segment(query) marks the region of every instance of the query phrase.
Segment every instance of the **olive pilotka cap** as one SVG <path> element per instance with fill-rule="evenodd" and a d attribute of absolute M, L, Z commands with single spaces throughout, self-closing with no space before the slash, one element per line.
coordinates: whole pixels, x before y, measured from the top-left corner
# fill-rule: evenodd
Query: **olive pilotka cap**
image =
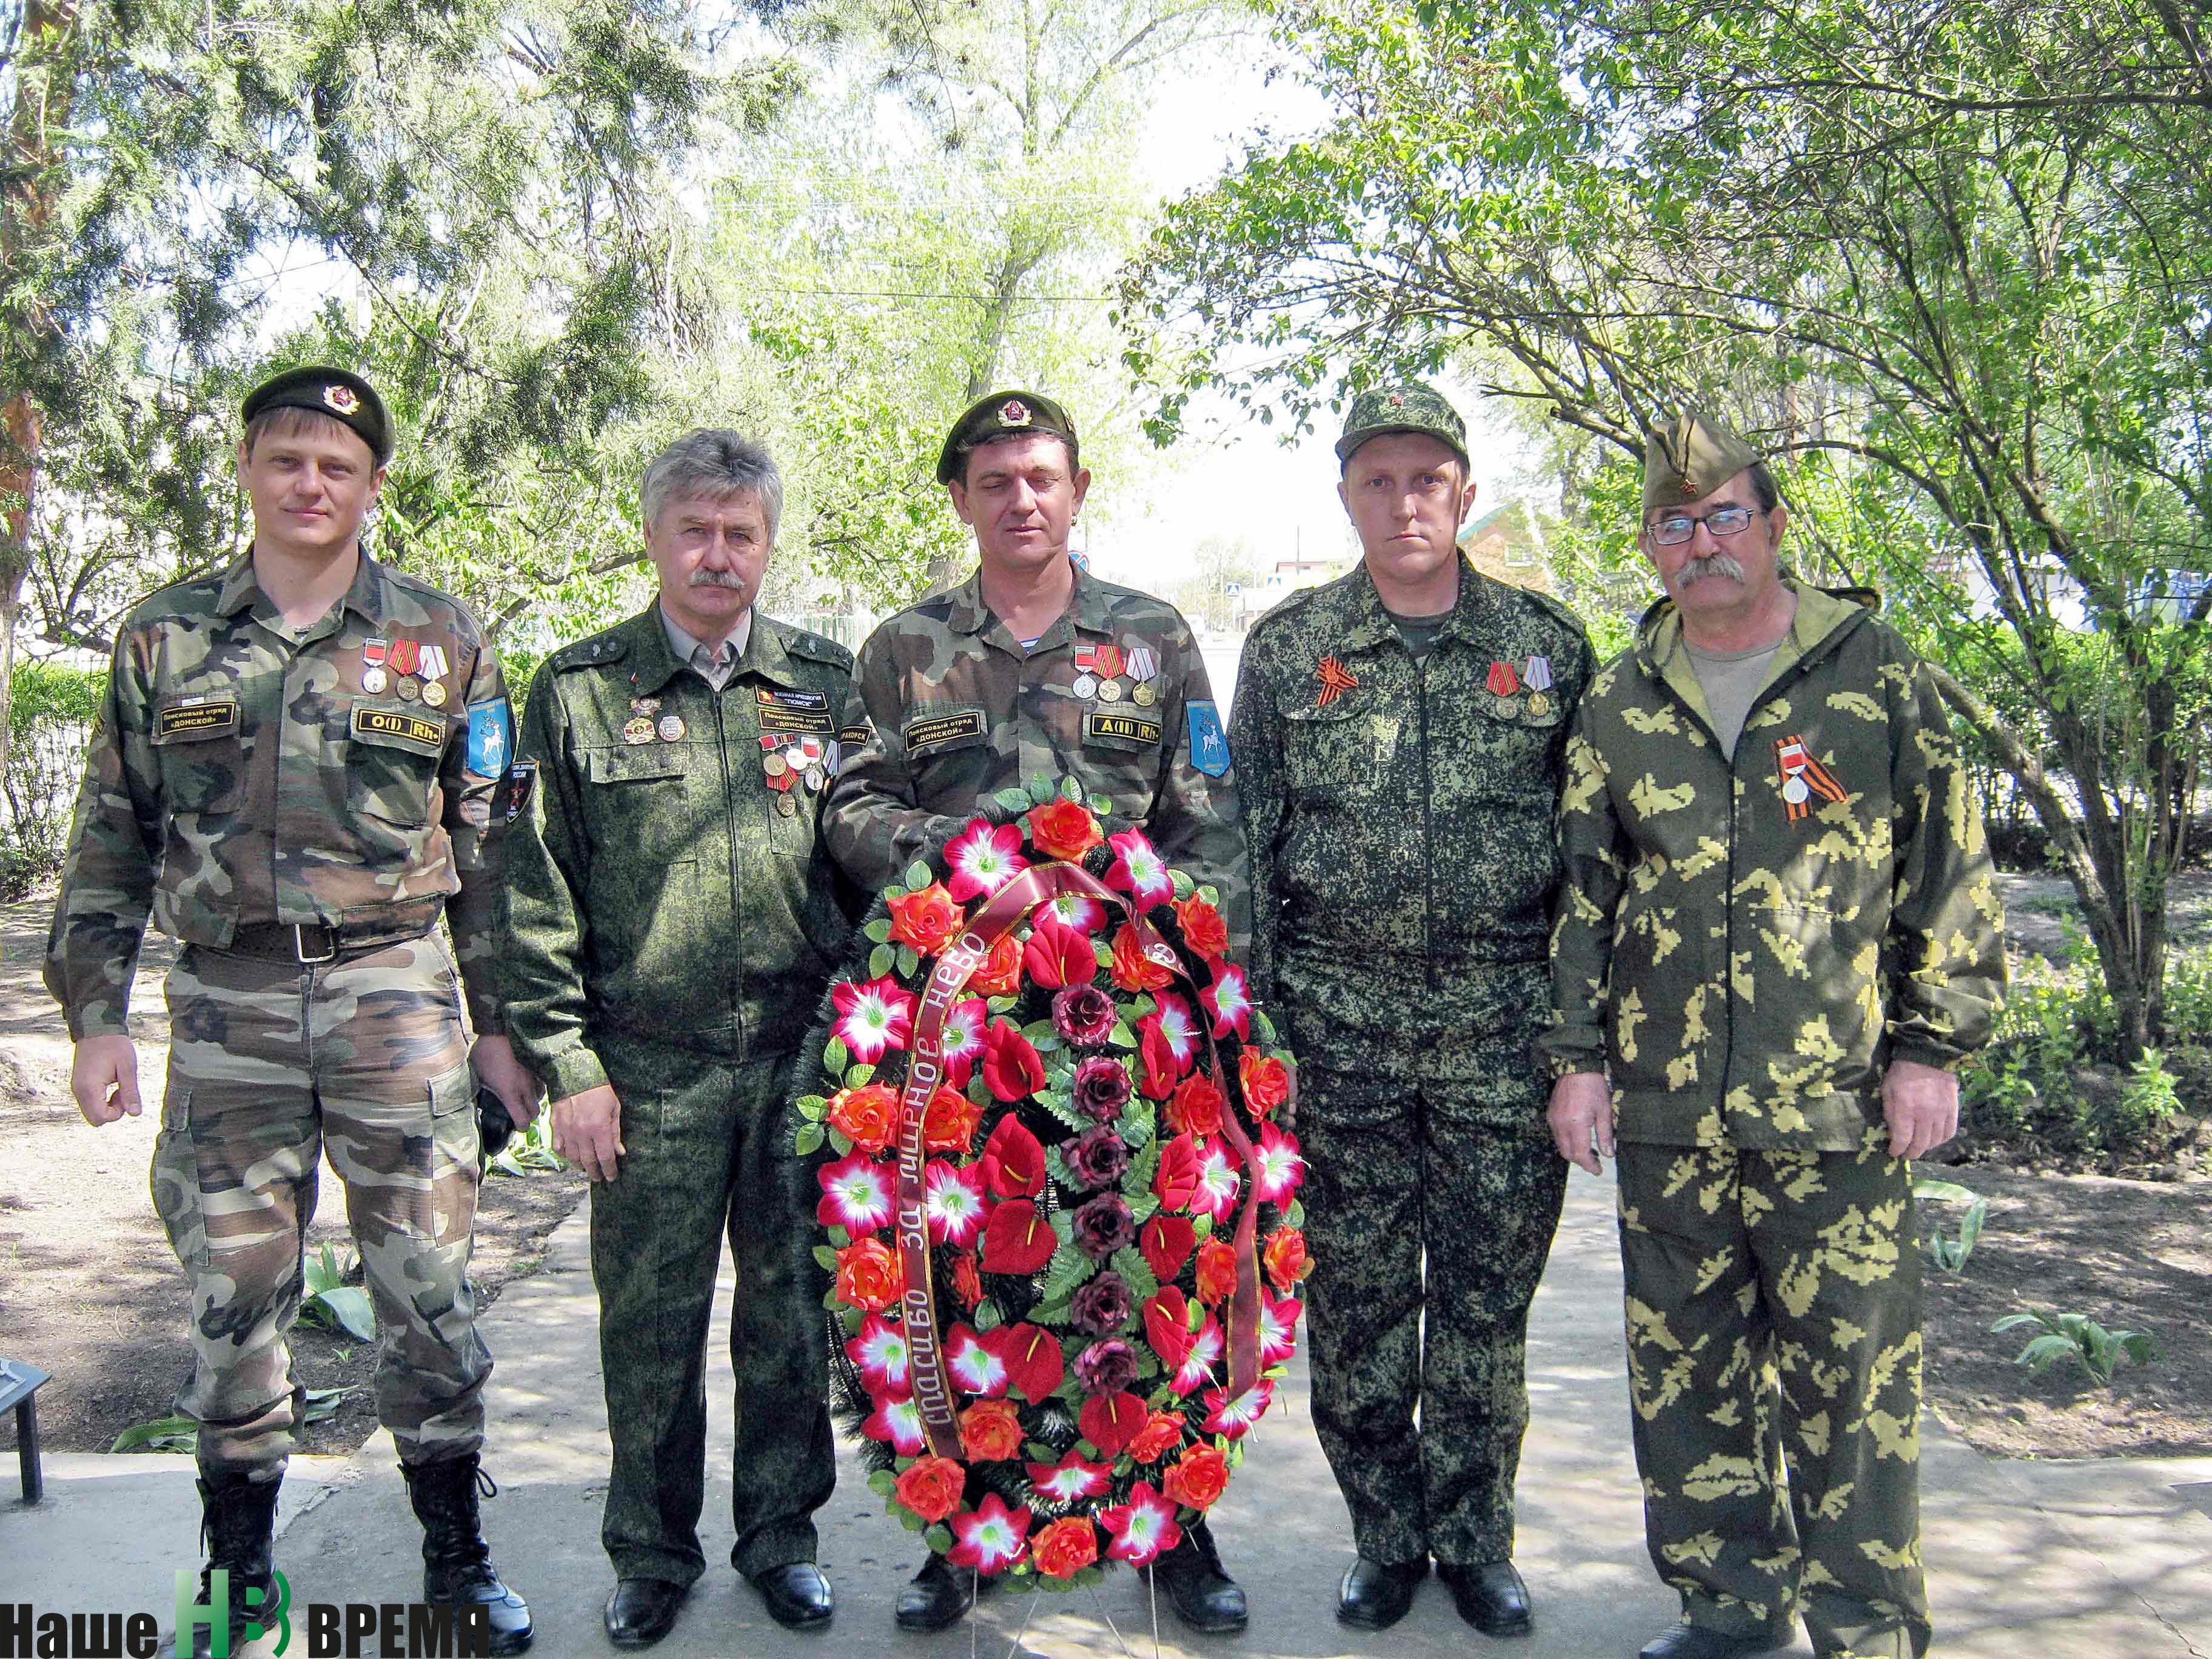
<path fill-rule="evenodd" d="M 349 428 L 369 446 L 380 467 L 389 461 L 394 445 L 391 419 L 380 397 L 366 380 L 350 372 L 330 367 L 307 367 L 284 371 L 264 381 L 245 398 L 242 417 L 248 427 L 262 413 L 276 408 L 300 408 L 324 415 Z"/>
<path fill-rule="evenodd" d="M 1431 387 L 1418 382 L 1406 382 L 1368 390 L 1359 394 L 1353 402 L 1334 448 L 1340 464 L 1347 464 L 1359 447 L 1375 437 L 1401 431 L 1431 436 L 1449 447 L 1465 465 L 1469 464 L 1464 422 L 1447 399 Z"/>
<path fill-rule="evenodd" d="M 970 406 L 955 422 L 939 454 L 935 476 L 938 483 L 949 485 L 962 474 L 966 455 L 984 442 L 1007 434 L 1038 433 L 1058 436 L 1068 446 L 1071 469 L 1079 465 L 1078 438 L 1074 424 L 1059 404 L 1038 394 L 1018 391 L 1001 391 L 988 395 Z"/>
<path fill-rule="evenodd" d="M 1643 491 L 1644 511 L 1680 506 L 1713 493 L 1737 475 L 1765 459 L 1716 419 L 1698 410 L 1686 410 L 1652 428 L 1647 441 Z"/>

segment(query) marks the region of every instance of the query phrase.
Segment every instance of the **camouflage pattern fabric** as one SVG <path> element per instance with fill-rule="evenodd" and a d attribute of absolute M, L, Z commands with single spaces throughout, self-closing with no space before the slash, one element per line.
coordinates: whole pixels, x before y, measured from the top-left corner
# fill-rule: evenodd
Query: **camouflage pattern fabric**
<path fill-rule="evenodd" d="M 1544 1125 L 1544 1091 L 1525 1029 L 1519 1039 L 1483 1045 L 1494 1069 L 1479 1079 L 1417 1079 L 1301 1066 L 1298 1131 L 1310 1173 L 1303 1194 L 1314 1269 L 1305 1285 L 1311 1327 L 1314 1425 L 1350 1510 L 1358 1553 L 1376 1561 L 1481 1564 L 1510 1558 L 1515 1544 L 1513 1489 L 1528 1413 L 1525 1381 L 1525 1325 L 1559 1218 L 1567 1172 Z M 1540 998 L 1541 970 L 1506 970 Z"/>
<path fill-rule="evenodd" d="M 363 555 L 344 601 L 295 637 L 254 580 L 249 551 L 222 574 L 161 589 L 125 617 L 90 750 L 46 961 L 46 983 L 64 1007 L 72 1038 L 125 1034 L 129 991 L 147 921 L 184 942 L 222 949 L 242 925 L 325 924 L 355 945 L 411 938 L 447 920 L 478 1034 L 502 1030 L 488 972 L 498 876 L 488 826 L 490 797 L 507 763 L 513 722 L 497 662 L 472 615 L 457 601 Z M 443 659 L 442 675 L 402 674 L 388 665 L 380 693 L 363 688 L 371 654 L 404 641 Z"/>
<path fill-rule="evenodd" d="M 493 1364 L 477 1331 L 467 1269 L 478 1189 L 477 1137 L 455 972 L 441 943 L 426 937 L 327 965 L 303 968 L 187 947 L 167 981 L 173 1044 L 150 1182 L 155 1205 L 191 1285 L 194 1368 L 178 1408 L 201 1423 L 197 1455 L 203 1472 L 278 1479 L 292 1446 L 302 1402 L 285 1339 L 301 1306 L 301 1240 L 314 1212 L 322 1152 L 346 1184 L 349 1217 L 379 1325 L 376 1407 L 405 1464 L 432 1463 L 478 1450 L 483 1437 L 482 1388 Z"/>
<path fill-rule="evenodd" d="M 779 1126 L 790 1085 L 788 1057 L 728 1064 L 671 1046 L 613 1037 L 599 1047 L 621 1101 L 624 1157 L 617 1180 L 594 1188 L 591 1212 L 592 1263 L 602 1307 L 600 1344 L 613 1456 L 601 1538 L 617 1573 L 690 1585 L 704 1570 L 697 1526 L 702 1510 L 706 1419 L 705 1352 L 715 1279 L 726 1234 L 736 1267 L 730 1353 L 736 1380 L 732 1564 L 747 1576 L 817 1556 L 813 1511 L 830 1498 L 836 1480 L 821 1307 L 828 1280 L 811 1255 L 818 1159 L 787 1157 Z"/>
<path fill-rule="evenodd" d="M 1897 634 L 1873 615 L 1871 594 L 1797 586 L 1798 610 L 1768 684 L 1749 713 L 1732 763 L 1718 751 L 1671 601 L 1648 614 L 1635 646 L 1599 673 L 1576 719 L 1559 820 L 1567 884 L 1553 947 L 1557 1024 L 1544 1042 L 1559 1072 L 1610 1070 L 1621 1139 L 1664 1145 L 1850 1152 L 1881 1114 L 1881 1074 L 1893 1059 L 1950 1068 L 1987 1040 L 2002 983 L 2002 912 L 1980 817 L 1932 679 Z"/>
<path fill-rule="evenodd" d="M 601 1036 L 623 1034 L 729 1061 L 783 1055 L 799 1048 L 847 935 L 837 879 L 816 831 L 820 804 L 839 754 L 834 726 L 847 696 L 850 656 L 837 644 L 757 614 L 733 673 L 719 694 L 672 654 L 656 603 L 635 617 L 553 653 L 533 681 L 520 746 L 525 797 L 507 836 L 501 984 L 516 1050 L 558 1101 L 610 1080 L 596 1048 Z M 812 743 L 821 760 L 793 770 L 783 756 Z"/>
<path fill-rule="evenodd" d="M 1907 1161 L 1887 1156 L 1886 1131 L 1870 1127 L 1850 1152 L 1620 1146 L 1618 1169 L 1634 1440 L 1644 1488 L 1648 1543 L 1661 1577 L 1680 1593 L 1690 1622 L 1731 1634 L 1752 1635 L 1800 1601 L 1817 1653 L 1893 1659 L 1925 1653 L 1930 1636 L 1919 1547 L 1917 1426 L 1921 1401 L 1921 1290 Z"/>
<path fill-rule="evenodd" d="M 1076 570 L 1072 603 L 1028 653 L 982 600 L 979 574 L 885 620 L 860 649 L 844 723 L 850 751 L 825 811 L 824 832 L 836 860 L 859 885 L 873 894 L 955 836 L 994 792 L 1040 775 L 1074 778 L 1112 802 L 1114 823 L 1142 825 L 1163 857 L 1216 884 L 1233 952 L 1242 953 L 1250 922 L 1237 791 L 1206 668 L 1188 623 L 1166 602 Z"/>
<path fill-rule="evenodd" d="M 1589 680 L 1593 659 L 1578 622 L 1560 605 L 1485 577 L 1462 558 L 1458 599 L 1422 665 L 1407 652 L 1364 567 L 1333 584 L 1293 595 L 1261 618 L 1247 640 L 1231 729 L 1258 903 L 1249 960 L 1255 996 L 1278 1012 L 1300 1062 L 1348 1072 L 1376 1068 L 1401 1076 L 1475 1078 L 1484 1073 L 1483 1043 L 1541 1024 L 1543 1008 L 1512 1001 L 1497 969 L 1543 961 L 1559 867 L 1551 827 L 1570 717 Z M 1353 683 L 1344 688 L 1325 675 L 1324 663 Z"/>

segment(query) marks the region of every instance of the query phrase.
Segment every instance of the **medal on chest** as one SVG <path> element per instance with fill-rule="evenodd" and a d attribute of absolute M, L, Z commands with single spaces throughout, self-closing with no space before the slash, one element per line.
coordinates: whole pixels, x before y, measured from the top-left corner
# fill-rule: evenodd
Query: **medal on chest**
<path fill-rule="evenodd" d="M 1808 815 L 1810 799 L 1816 794 L 1831 802 L 1841 803 L 1848 799 L 1845 791 L 1813 756 L 1801 736 L 1790 734 L 1776 739 L 1777 782 L 1789 822 L 1796 823 Z"/>

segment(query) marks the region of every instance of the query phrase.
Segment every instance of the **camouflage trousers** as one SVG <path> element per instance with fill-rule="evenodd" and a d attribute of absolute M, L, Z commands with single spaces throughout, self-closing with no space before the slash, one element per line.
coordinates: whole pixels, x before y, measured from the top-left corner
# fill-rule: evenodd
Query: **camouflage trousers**
<path fill-rule="evenodd" d="M 726 1237 L 736 1266 L 730 1352 L 736 1385 L 732 1565 L 747 1576 L 816 1556 L 815 1510 L 830 1498 L 835 1482 L 823 1307 L 828 1279 L 812 1256 L 818 1160 L 787 1155 L 781 1127 L 791 1067 L 788 1057 L 733 1064 L 674 1048 L 606 1037 L 593 1043 L 620 1100 L 623 1154 L 615 1182 L 592 1188 L 592 1261 L 601 1307 L 601 1352 L 613 1456 L 601 1539 L 618 1575 L 691 1584 L 705 1564 L 697 1531 L 704 1502 L 707 1342 L 717 1274 Z"/>
<path fill-rule="evenodd" d="M 304 1398 L 286 1341 L 302 1301 L 302 1241 L 314 1212 L 323 1153 L 344 1184 L 350 1225 L 379 1325 L 375 1403 L 406 1464 L 431 1463 L 477 1450 L 482 1442 L 481 1390 L 493 1363 L 477 1332 L 467 1271 L 478 1189 L 477 1139 L 455 974 L 442 943 L 428 936 L 337 963 L 300 967 L 187 947 L 167 977 L 172 1053 L 150 1181 L 154 1202 L 190 1283 L 195 1366 L 177 1407 L 200 1424 L 197 1457 L 204 1472 L 277 1479 L 292 1447 Z"/>
<path fill-rule="evenodd" d="M 1528 1314 L 1559 1218 L 1567 1173 L 1546 1127 L 1544 1092 L 1523 1042 L 1501 1045 L 1498 1066 L 1481 1079 L 1419 1079 L 1301 1067 L 1297 1128 L 1310 1173 L 1302 1192 L 1314 1270 L 1307 1281 L 1315 1427 L 1350 1510 L 1358 1553 L 1377 1561 L 1479 1564 L 1510 1558 L 1514 1543 L 1514 1486 L 1526 1425 L 1525 1339 Z"/>
<path fill-rule="evenodd" d="M 1886 1131 L 1875 1128 L 1857 1152 L 1782 1152 L 1620 1144 L 1618 1167 L 1634 1446 L 1644 1490 L 1648 1545 L 1661 1577 L 1680 1594 L 1690 1622 L 1733 1634 L 1759 1630 L 1799 1602 L 1818 1653 L 1898 1658 L 1925 1652 L 1930 1633 L 1920 1557 L 1917 1470 L 1922 1351 L 1920 1271 L 1912 1243 L 1910 1164 L 1887 1156 Z"/>

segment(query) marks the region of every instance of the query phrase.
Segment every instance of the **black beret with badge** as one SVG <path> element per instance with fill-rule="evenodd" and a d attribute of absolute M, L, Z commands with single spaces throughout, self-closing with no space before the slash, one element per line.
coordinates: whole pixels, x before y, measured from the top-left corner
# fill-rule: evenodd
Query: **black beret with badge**
<path fill-rule="evenodd" d="M 992 392 L 970 406 L 955 422 L 940 453 L 935 475 L 939 484 L 950 484 L 961 476 L 967 455 L 981 445 L 1000 437 L 1036 432 L 1061 438 L 1068 447 L 1071 469 L 1079 464 L 1076 427 L 1059 404 L 1038 394 L 1018 391 Z"/>
<path fill-rule="evenodd" d="M 349 428 L 369 446 L 380 467 L 390 460 L 393 447 L 393 428 L 386 406 L 374 387 L 362 376 L 332 367 L 307 367 L 284 371 L 263 382 L 245 400 L 241 414 L 248 427 L 260 414 L 278 408 L 297 408 L 324 415 Z"/>

